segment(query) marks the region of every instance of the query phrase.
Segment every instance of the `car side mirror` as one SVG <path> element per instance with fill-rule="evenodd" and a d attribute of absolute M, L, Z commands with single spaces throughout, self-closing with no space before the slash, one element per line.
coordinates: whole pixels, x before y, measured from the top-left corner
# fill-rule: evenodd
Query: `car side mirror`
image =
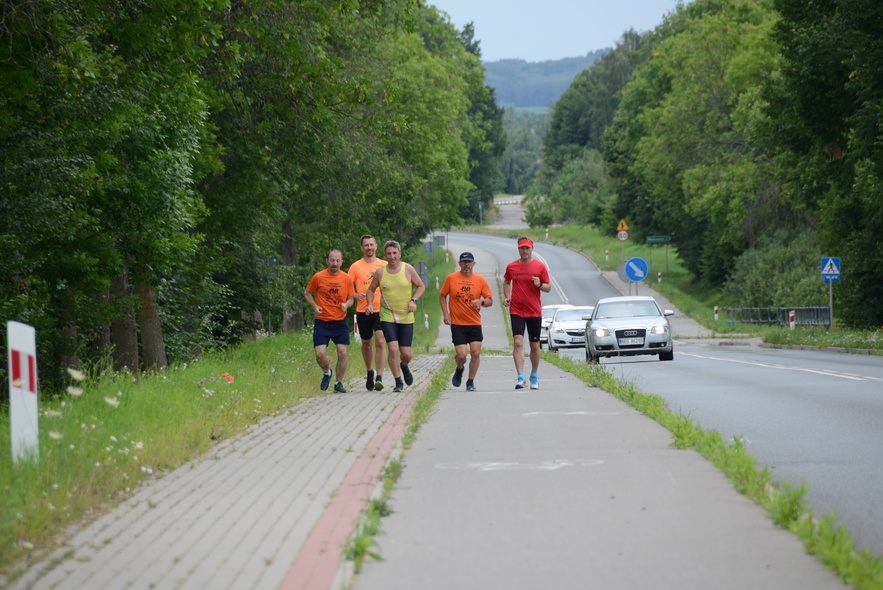
<path fill-rule="evenodd" d="M 674 311 L 672 310 L 664 310 L 663 316 L 672 316 L 674 315 Z"/>

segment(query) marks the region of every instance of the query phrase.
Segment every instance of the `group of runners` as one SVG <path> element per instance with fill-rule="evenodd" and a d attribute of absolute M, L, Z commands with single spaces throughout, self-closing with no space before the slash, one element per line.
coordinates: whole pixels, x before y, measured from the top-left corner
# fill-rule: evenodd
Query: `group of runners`
<path fill-rule="evenodd" d="M 313 340 L 316 360 L 323 373 L 319 389 L 327 390 L 336 371 L 337 379 L 333 387 L 333 392 L 346 393 L 344 382 L 347 367 L 350 331 L 346 313 L 356 303 L 356 328 L 362 340 L 361 352 L 367 370 L 366 389 L 379 391 L 383 389 L 384 368 L 388 365 L 395 381 L 393 392 L 400 392 L 415 379 L 409 367 L 411 361 L 415 312 L 426 287 L 414 267 L 401 259 L 401 245 L 392 239 L 384 244 L 384 260 L 377 256 L 378 245 L 374 237 L 366 234 L 361 237 L 360 246 L 363 256 L 343 272 L 343 253 L 335 248 L 328 252 L 325 269 L 314 274 L 304 291 L 305 299 L 315 310 Z M 540 335 L 542 320 L 541 294 L 552 290 L 546 265 L 533 257 L 533 243 L 527 236 L 517 239 L 519 258 L 507 265 L 504 276 L 503 303 L 509 310 L 514 343 L 513 356 L 517 374 L 515 389 L 539 389 L 538 370 L 541 358 Z M 450 326 L 456 366 L 451 382 L 454 387 L 461 387 L 468 360 L 466 390 L 476 391 L 475 380 L 480 363 L 482 340 L 481 309 L 493 305 L 492 293 L 486 279 L 474 272 L 475 260 L 473 253 L 464 252 L 459 255 L 459 270 L 448 275 L 438 294 L 445 324 Z M 524 334 L 528 336 L 531 371 L 528 380 L 525 376 Z M 327 350 L 330 341 L 336 345 L 337 361 L 333 369 Z"/>

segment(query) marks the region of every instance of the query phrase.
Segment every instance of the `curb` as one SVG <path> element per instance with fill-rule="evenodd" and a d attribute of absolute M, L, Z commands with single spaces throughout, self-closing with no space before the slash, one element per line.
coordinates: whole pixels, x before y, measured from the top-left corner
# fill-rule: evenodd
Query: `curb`
<path fill-rule="evenodd" d="M 349 586 L 355 574 L 353 563 L 344 557 L 342 550 L 355 528 L 370 500 L 379 493 L 380 476 L 396 450 L 402 455 L 402 442 L 414 402 L 430 387 L 435 371 L 429 366 L 436 363 L 427 363 L 426 376 L 412 387 L 408 393 L 394 408 L 387 419 L 367 444 L 337 490 L 320 518 L 311 531 L 278 590 L 324 590 Z M 432 357 L 436 362 L 443 362 L 444 356 Z"/>

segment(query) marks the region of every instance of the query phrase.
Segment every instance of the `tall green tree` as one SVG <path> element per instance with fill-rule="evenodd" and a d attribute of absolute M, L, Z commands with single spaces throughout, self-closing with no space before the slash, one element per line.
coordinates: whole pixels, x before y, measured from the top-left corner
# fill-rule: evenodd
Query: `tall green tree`
<path fill-rule="evenodd" d="M 798 202 L 818 215 L 821 242 L 827 255 L 840 256 L 843 265 L 841 279 L 835 290 L 842 319 L 852 326 L 883 326 L 882 296 L 879 287 L 883 278 L 878 262 L 883 232 L 883 202 L 880 198 L 883 175 L 883 150 L 880 139 L 883 122 L 883 6 L 868 0 L 847 1 L 833 0 L 809 4 L 787 0 L 775 0 L 775 6 L 781 17 L 774 34 L 781 47 L 783 56 L 781 72 L 765 89 L 774 131 L 781 140 L 782 177 Z"/>

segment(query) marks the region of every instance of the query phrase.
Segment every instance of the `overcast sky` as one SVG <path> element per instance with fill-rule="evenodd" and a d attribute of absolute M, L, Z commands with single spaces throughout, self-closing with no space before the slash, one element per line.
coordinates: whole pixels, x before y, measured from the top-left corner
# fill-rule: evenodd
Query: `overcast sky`
<path fill-rule="evenodd" d="M 459 29 L 469 22 L 474 22 L 476 38 L 480 41 L 483 62 L 514 58 L 535 62 L 582 56 L 595 50 L 613 46 L 625 31 L 632 27 L 639 32 L 651 30 L 661 23 L 663 16 L 675 9 L 676 0 L 425 0 L 449 15 L 454 25 Z"/>

